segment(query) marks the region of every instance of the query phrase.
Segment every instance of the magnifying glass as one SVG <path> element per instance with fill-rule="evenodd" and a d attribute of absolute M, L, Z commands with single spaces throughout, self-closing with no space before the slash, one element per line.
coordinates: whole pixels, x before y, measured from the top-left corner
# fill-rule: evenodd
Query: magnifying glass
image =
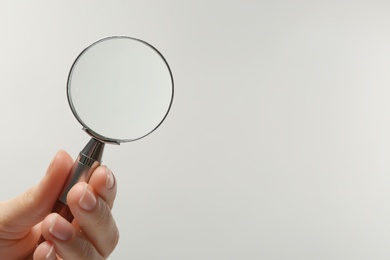
<path fill-rule="evenodd" d="M 94 169 L 100 165 L 105 143 L 116 144 L 134 141 L 147 136 L 160 126 L 166 117 L 171 107 L 174 91 L 172 74 L 167 62 L 160 52 L 147 42 L 134 38 L 122 36 L 114 36 L 99 40 L 82 51 L 76 59 L 71 68 L 67 83 L 67 96 L 70 107 L 75 117 L 81 124 L 86 131 L 92 138 L 80 153 L 72 168 L 71 172 L 53 210 L 71 222 L 73 217 L 66 202 L 66 197 L 70 189 L 78 182 L 83 181 L 87 182 Z"/>

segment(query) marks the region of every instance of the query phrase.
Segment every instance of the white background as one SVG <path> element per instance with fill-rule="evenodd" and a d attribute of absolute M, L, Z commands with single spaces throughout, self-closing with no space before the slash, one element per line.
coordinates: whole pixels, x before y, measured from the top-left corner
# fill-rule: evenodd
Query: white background
<path fill-rule="evenodd" d="M 177 1 L 94 1 L 90 0 L 42 1 L 1 1 L 0 6 L 0 87 L 1 147 L 0 200 L 11 198 L 39 181 L 56 150 L 65 149 L 75 157 L 88 139 L 68 107 L 65 89 L 67 74 L 73 61 L 81 50 L 99 38 L 111 35 L 126 35 L 143 39 L 157 47 L 168 60 L 174 75 L 176 89 L 173 107 L 166 121 L 156 132 L 144 139 L 133 143 L 106 147 L 104 161 L 116 174 L 119 186 L 114 212 L 121 234 L 121 240 L 111 259 L 163 260 L 184 259 L 390 259 L 390 223 L 390 2 L 377 0 L 365 1 Z"/>

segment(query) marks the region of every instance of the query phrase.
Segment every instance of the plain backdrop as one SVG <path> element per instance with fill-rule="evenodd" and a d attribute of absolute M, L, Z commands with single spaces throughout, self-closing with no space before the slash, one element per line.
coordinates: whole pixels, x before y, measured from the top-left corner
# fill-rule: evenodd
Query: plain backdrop
<path fill-rule="evenodd" d="M 0 1 L 0 89 L 1 147 L 0 199 L 5 200 L 15 196 L 39 181 L 57 150 L 66 149 L 74 158 L 89 139 L 73 116 L 67 104 L 65 88 L 69 69 L 79 52 L 94 41 L 109 35 L 127 35 L 148 41 L 162 52 L 171 66 L 175 82 L 175 99 L 169 117 L 158 130 L 146 138 L 133 143 L 106 147 L 104 161 L 116 174 L 119 191 L 113 212 L 121 233 L 120 243 L 110 259 L 162 260 L 295 259 L 390 259 L 390 223 L 390 2 L 385 0 L 287 1 L 223 1 L 219 0 L 197 1 L 134 1 L 116 0 L 18 1 Z"/>

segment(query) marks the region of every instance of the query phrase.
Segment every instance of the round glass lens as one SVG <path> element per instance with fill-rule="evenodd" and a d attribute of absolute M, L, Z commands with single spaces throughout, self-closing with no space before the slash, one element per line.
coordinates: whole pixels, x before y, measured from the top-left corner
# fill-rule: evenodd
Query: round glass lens
<path fill-rule="evenodd" d="M 91 45 L 80 54 L 74 63 L 69 74 L 67 89 L 69 103 L 74 114 L 81 124 L 94 136 L 104 141 L 115 140 L 119 142 L 126 142 L 136 140 L 147 135 L 157 128 L 165 118 L 170 108 L 173 97 L 173 81 L 171 71 L 163 56 L 153 47 L 147 43 L 137 39 L 126 37 L 110 37 L 101 40 Z"/>

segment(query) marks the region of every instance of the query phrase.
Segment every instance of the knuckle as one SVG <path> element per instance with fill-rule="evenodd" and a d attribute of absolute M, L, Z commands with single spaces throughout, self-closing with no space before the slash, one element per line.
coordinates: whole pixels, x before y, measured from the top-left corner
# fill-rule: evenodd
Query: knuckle
<path fill-rule="evenodd" d="M 106 226 L 109 222 L 111 218 L 111 212 L 108 207 L 105 203 L 100 202 L 99 208 L 100 212 L 98 216 L 97 215 L 96 224 L 99 226 Z"/>
<path fill-rule="evenodd" d="M 78 259 L 96 259 L 96 255 L 91 245 L 87 240 L 81 239 L 79 243 L 79 249 L 77 255 Z"/>
<path fill-rule="evenodd" d="M 119 236 L 120 238 L 119 232 L 117 228 L 115 228 L 115 231 L 113 235 L 112 244 L 111 253 L 114 250 L 117 245 L 119 241 Z"/>
<path fill-rule="evenodd" d="M 20 205 L 18 205 L 22 208 L 25 208 L 29 206 L 34 204 L 35 198 L 35 194 L 33 190 L 32 189 L 28 189 L 25 193 L 22 194 L 22 197 L 20 201 Z"/>
<path fill-rule="evenodd" d="M 21 198 L 16 205 L 20 210 L 28 210 L 30 211 L 30 215 L 34 218 L 44 212 L 45 208 L 39 207 L 35 207 L 37 200 L 36 193 L 35 195 L 35 190 L 32 188 L 31 188 L 21 195 Z"/>
<path fill-rule="evenodd" d="M 119 232 L 117 228 L 115 226 L 114 232 L 111 233 L 111 238 L 107 244 L 107 249 L 105 253 L 103 254 L 104 258 L 108 258 L 109 255 L 113 252 L 117 245 L 119 241 Z"/>

